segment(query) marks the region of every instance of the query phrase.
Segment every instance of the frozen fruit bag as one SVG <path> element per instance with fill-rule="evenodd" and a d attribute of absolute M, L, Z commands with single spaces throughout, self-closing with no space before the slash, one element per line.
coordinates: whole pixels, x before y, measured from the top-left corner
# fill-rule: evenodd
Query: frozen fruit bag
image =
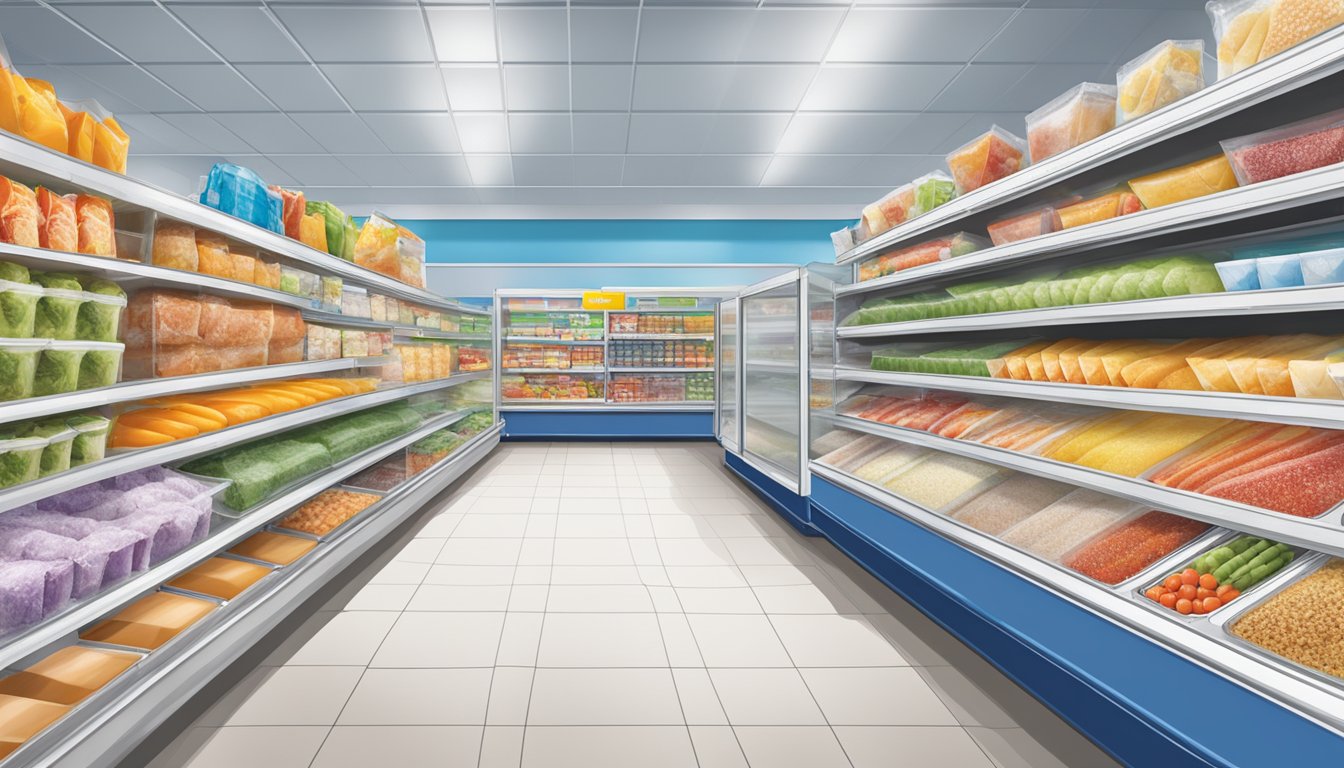
<path fill-rule="evenodd" d="M 268 262 L 258 257 L 255 261 L 252 282 L 262 287 L 279 290 L 281 277 L 281 265 L 277 262 Z"/>
<path fill-rule="evenodd" d="M 1221 145 L 1241 185 L 1252 184 L 1323 167 L 1344 161 L 1344 110 L 1338 110 L 1294 123 L 1254 134 L 1222 141 Z"/>
<path fill-rule="evenodd" d="M 17 93 L 13 81 L 17 74 L 13 69 L 7 50 L 2 40 L 0 40 L 0 129 L 16 135 L 19 135 Z"/>
<path fill-rule="evenodd" d="M 425 287 L 424 274 L 424 268 L 426 245 L 422 239 L 403 226 L 397 225 L 398 233 L 397 249 L 400 267 L 400 278 L 401 282 L 420 288 Z"/>
<path fill-rule="evenodd" d="M 862 222 L 869 238 L 873 237 L 887 231 L 908 219 L 910 209 L 914 204 L 914 185 L 906 184 L 896 189 L 877 201 L 866 206 L 862 212 Z"/>
<path fill-rule="evenodd" d="M 0 241 L 16 245 L 35 248 L 40 247 L 39 229 L 41 217 L 36 195 L 32 189 L 4 177 L 0 177 Z"/>
<path fill-rule="evenodd" d="M 257 261 L 256 257 L 235 250 L 230 252 L 230 260 L 232 264 L 232 279 L 241 282 L 252 283 L 255 277 Z"/>
<path fill-rule="evenodd" d="M 193 272 L 198 271 L 199 259 L 195 228 L 188 224 L 167 219 L 158 219 L 154 226 L 151 250 L 151 262 L 157 266 Z"/>
<path fill-rule="evenodd" d="M 319 213 L 307 213 L 301 218 L 299 240 L 306 245 L 319 251 L 328 252 L 328 247 L 325 218 Z"/>
<path fill-rule="evenodd" d="M 76 252 L 78 245 L 75 202 L 73 198 L 59 195 L 44 187 L 39 187 L 36 192 L 40 216 L 39 239 L 40 247 L 69 252 Z"/>
<path fill-rule="evenodd" d="M 1130 192 L 1118 191 L 1058 209 L 1057 212 L 1062 230 L 1093 223 L 1137 212 L 1143 208 L 1137 196 Z"/>
<path fill-rule="evenodd" d="M 1122 123 L 1161 108 L 1204 88 L 1203 64 L 1203 40 L 1166 40 L 1121 67 L 1117 74 L 1118 97 L 1117 104 L 1117 122 Z"/>
<path fill-rule="evenodd" d="M 321 241 L 325 244 L 323 249 L 334 256 L 340 257 L 345 235 L 345 224 L 347 217 L 343 211 L 328 201 L 316 201 L 308 200 L 305 205 L 306 215 L 316 215 L 321 217 L 324 231 Z M 313 242 L 317 239 L 311 234 L 304 241 L 313 247 L 317 247 Z"/>
<path fill-rule="evenodd" d="M 1218 44 L 1219 79 L 1234 74 L 1344 22 L 1344 6 L 1336 0 L 1237 0 L 1210 2 L 1207 7 L 1213 22 L 1215 38 Z"/>
<path fill-rule="evenodd" d="M 97 256 L 116 257 L 114 214 L 110 202 L 106 199 L 80 193 L 75 199 L 78 237 L 78 249 L 80 253 Z"/>
<path fill-rule="evenodd" d="M 230 254 L 227 240 L 223 237 L 214 233 L 203 230 L 197 230 L 195 234 L 195 240 L 198 257 L 197 272 L 232 279 L 234 272 L 234 263 Z"/>
<path fill-rule="evenodd" d="M 958 149 L 947 155 L 946 161 L 955 183 L 957 194 L 964 194 L 1015 172 L 1026 165 L 1026 142 L 1009 132 L 996 125 L 992 125 L 990 130 Z"/>
<path fill-rule="evenodd" d="M 49 82 L 33 78 L 23 78 L 16 75 L 14 79 L 18 107 L 19 131 L 23 137 L 64 154 L 69 147 L 66 122 L 61 110 L 53 88 Z"/>
<path fill-rule="evenodd" d="M 306 204 L 304 192 L 286 189 L 277 185 L 271 185 L 270 190 L 281 196 L 284 234 L 293 239 L 300 239 L 301 233 L 301 221 L 306 212 Z"/>
<path fill-rule="evenodd" d="M 113 116 L 108 115 L 94 126 L 95 143 L 93 161 L 95 165 L 117 173 L 126 174 L 130 138 Z"/>
<path fill-rule="evenodd" d="M 1146 208 L 1153 208 L 1231 189 L 1237 187 L 1237 180 L 1232 168 L 1225 155 L 1218 155 L 1130 180 L 1128 185 Z"/>
<path fill-rule="evenodd" d="M 375 212 L 365 223 L 358 236 L 354 252 L 354 262 L 358 265 L 379 273 L 394 277 L 400 277 L 400 260 L 397 252 L 398 228 L 392 221 Z"/>
<path fill-rule="evenodd" d="M 94 129 L 95 119 L 76 102 L 69 103 L 58 101 L 59 108 L 66 122 L 68 141 L 67 154 L 82 161 L 92 163 L 94 147 Z"/>
<path fill-rule="evenodd" d="M 1084 143 L 1113 129 L 1115 125 L 1116 101 L 1116 87 L 1085 82 L 1067 91 L 1026 116 L 1027 136 L 1030 159 L 1034 163 Z"/>
<path fill-rule="evenodd" d="M 909 212 L 910 217 L 918 216 L 928 212 L 948 202 L 956 196 L 956 187 L 951 177 L 941 171 L 935 171 L 917 178 L 912 183 L 914 187 L 914 203 Z"/>

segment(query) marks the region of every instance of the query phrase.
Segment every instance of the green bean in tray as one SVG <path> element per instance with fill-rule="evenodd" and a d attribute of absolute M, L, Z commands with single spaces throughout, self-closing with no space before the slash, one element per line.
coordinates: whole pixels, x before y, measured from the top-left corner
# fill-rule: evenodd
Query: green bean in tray
<path fill-rule="evenodd" d="M 1165 607 L 1186 615 L 1201 615 L 1209 613 L 1233 600 L 1246 590 L 1267 579 L 1288 565 L 1295 556 L 1289 545 L 1246 535 L 1202 554 L 1180 572 L 1169 575 L 1161 582 L 1145 591 L 1145 596 Z"/>

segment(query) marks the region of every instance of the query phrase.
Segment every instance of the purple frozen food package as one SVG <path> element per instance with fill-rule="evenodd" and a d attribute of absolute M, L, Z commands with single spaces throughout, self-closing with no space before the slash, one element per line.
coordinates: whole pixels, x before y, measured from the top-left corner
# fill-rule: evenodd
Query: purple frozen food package
<path fill-rule="evenodd" d="M 17 629 L 41 620 L 46 589 L 46 569 L 43 564 L 30 561 L 9 562 L 0 562 L 0 634 L 7 634 Z"/>

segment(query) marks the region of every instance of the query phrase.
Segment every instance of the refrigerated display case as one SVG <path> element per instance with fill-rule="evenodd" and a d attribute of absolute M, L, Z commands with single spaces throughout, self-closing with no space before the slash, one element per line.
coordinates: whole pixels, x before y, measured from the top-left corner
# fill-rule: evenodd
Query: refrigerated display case
<path fill-rule="evenodd" d="M 739 416 L 739 405 L 741 401 L 740 340 L 740 314 L 739 299 L 735 297 L 722 300 L 718 307 L 716 330 L 716 345 L 719 355 L 717 370 L 715 409 L 715 430 L 717 439 L 728 451 L 738 452 L 741 441 L 741 428 Z"/>

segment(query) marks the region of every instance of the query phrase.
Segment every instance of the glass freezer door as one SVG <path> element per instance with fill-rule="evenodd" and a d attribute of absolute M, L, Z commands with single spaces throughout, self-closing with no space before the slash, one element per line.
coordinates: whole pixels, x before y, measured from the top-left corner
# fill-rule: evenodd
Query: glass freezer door
<path fill-rule="evenodd" d="M 743 378 L 743 452 L 756 466 L 796 492 L 802 489 L 802 443 L 804 411 L 801 400 L 803 388 L 802 352 L 802 280 L 798 273 L 783 279 L 770 281 L 756 293 L 746 293 L 741 297 Z"/>
<path fill-rule="evenodd" d="M 716 347 L 718 356 L 716 389 L 717 401 L 716 434 L 722 445 L 735 452 L 740 448 L 740 426 L 738 410 L 739 382 L 738 360 L 739 344 L 738 332 L 739 302 L 736 298 L 723 300 L 719 305 Z"/>

